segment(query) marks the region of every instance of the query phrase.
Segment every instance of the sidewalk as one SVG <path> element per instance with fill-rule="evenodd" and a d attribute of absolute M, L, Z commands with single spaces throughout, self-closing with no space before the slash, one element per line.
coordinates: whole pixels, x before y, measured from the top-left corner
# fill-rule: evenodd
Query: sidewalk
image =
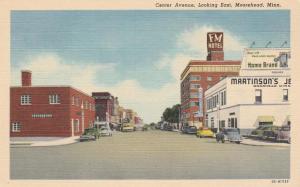
<path fill-rule="evenodd" d="M 259 140 L 255 140 L 246 138 L 244 138 L 242 142 L 240 143 L 245 145 L 260 146 L 273 146 L 286 147 L 290 147 L 290 144 L 286 143 L 276 142 L 272 142 Z"/>
<path fill-rule="evenodd" d="M 10 138 L 10 146 L 13 147 L 31 147 L 48 146 L 52 146 L 65 145 L 75 143 L 78 141 L 79 137 L 80 136 L 74 136 L 72 137 L 16 137 Z"/>

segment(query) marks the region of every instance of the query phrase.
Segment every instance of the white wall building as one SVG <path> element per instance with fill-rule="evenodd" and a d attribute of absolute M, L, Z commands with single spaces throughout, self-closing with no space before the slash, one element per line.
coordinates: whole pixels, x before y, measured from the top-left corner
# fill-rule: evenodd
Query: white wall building
<path fill-rule="evenodd" d="M 239 77 L 228 77 L 220 81 L 205 92 L 205 103 L 206 107 L 205 116 L 206 120 L 205 122 L 206 126 L 213 128 L 231 127 L 236 128 L 240 128 L 242 134 L 248 134 L 252 130 L 260 125 L 271 124 L 278 126 L 289 124 L 290 104 L 289 95 L 291 84 L 289 61 L 290 61 L 290 49 L 284 48 L 271 49 L 269 48 L 265 48 L 261 49 L 245 49 Z"/>

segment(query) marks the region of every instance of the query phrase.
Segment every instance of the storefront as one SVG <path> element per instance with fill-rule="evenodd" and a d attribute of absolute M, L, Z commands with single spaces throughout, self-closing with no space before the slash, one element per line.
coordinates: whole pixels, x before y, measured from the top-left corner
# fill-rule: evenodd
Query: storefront
<path fill-rule="evenodd" d="M 291 84 L 290 70 L 288 64 L 290 60 L 290 50 L 285 48 L 283 49 L 267 49 L 245 49 L 242 65 L 240 72 L 240 76 L 234 77 L 228 77 L 220 81 L 205 92 L 205 100 L 206 108 L 205 112 L 206 124 L 209 127 L 219 129 L 223 127 L 240 128 L 243 134 L 247 134 L 253 129 L 261 125 L 274 125 L 279 126 L 286 125 L 290 123 L 289 117 L 290 113 L 290 100 L 289 96 Z"/>

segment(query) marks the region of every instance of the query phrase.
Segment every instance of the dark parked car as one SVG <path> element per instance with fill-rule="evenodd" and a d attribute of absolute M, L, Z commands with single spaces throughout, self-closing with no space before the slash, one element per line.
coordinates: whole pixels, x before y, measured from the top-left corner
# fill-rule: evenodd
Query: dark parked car
<path fill-rule="evenodd" d="M 239 144 L 242 140 L 242 138 L 240 134 L 240 130 L 237 128 L 225 128 L 220 131 L 220 132 L 216 134 L 216 140 L 217 142 L 221 141 L 223 143 L 226 141 L 234 142 Z"/>
<path fill-rule="evenodd" d="M 268 130 L 264 131 L 263 134 L 263 139 L 277 141 L 287 141 L 285 142 L 290 143 L 290 126 L 281 126 L 283 127 L 278 127 Z"/>
<path fill-rule="evenodd" d="M 278 126 L 270 125 L 264 125 L 262 126 L 261 126 L 251 132 L 251 137 L 253 137 L 259 139 L 267 139 L 273 137 L 274 137 L 274 132 L 280 128 Z"/>
<path fill-rule="evenodd" d="M 290 131 L 290 126 L 283 126 L 278 130 L 276 132 L 276 136 L 275 140 L 278 141 L 287 141 L 285 142 L 289 143 L 291 142 Z"/>
<path fill-rule="evenodd" d="M 184 126 L 182 129 L 182 133 L 189 134 L 196 134 L 197 133 L 197 129 L 196 126 Z"/>
<path fill-rule="evenodd" d="M 79 140 L 81 141 L 79 142 L 92 140 L 96 141 L 94 140 L 99 139 L 100 135 L 100 130 L 97 128 L 88 128 L 86 129 L 85 129 L 83 134 L 81 135 Z"/>

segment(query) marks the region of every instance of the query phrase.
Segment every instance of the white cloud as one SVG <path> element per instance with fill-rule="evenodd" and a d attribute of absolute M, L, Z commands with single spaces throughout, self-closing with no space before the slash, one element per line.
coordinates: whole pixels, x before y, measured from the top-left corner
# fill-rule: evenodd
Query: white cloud
<path fill-rule="evenodd" d="M 241 51 L 245 46 L 246 45 L 241 42 L 240 38 L 239 38 L 229 31 L 220 27 L 216 26 L 208 26 L 206 25 L 201 27 L 197 26 L 194 27 L 190 29 L 186 30 L 178 36 L 178 38 L 177 43 L 179 47 L 186 48 L 190 51 L 196 52 L 201 54 L 203 58 L 205 58 L 207 53 L 207 39 L 206 37 L 208 32 L 216 32 L 220 31 L 224 33 L 224 53 L 226 53 L 234 51 Z"/>
<path fill-rule="evenodd" d="M 121 80 L 114 85 L 104 85 L 95 84 L 95 77 L 100 73 L 115 73 L 115 64 L 103 63 L 96 62 L 92 63 L 82 63 L 66 61 L 57 55 L 52 53 L 45 53 L 26 59 L 20 67 L 16 67 L 12 69 L 12 85 L 20 85 L 20 70 L 24 69 L 28 69 L 32 71 L 33 85 L 70 85 L 83 91 L 89 94 L 96 91 L 107 91 L 115 96 L 119 97 L 120 104 L 126 108 L 131 108 L 137 112 L 147 123 L 159 121 L 164 109 L 180 102 L 180 75 L 189 61 L 193 59 L 206 59 L 206 33 L 210 31 L 224 31 L 225 51 L 241 51 L 243 44 L 233 34 L 221 28 L 206 26 L 203 27 L 195 27 L 180 33 L 176 39 L 179 48 L 181 52 L 176 54 L 165 54 L 155 65 L 158 70 L 169 69 L 170 73 L 173 78 L 170 82 L 157 89 L 144 88 L 137 80 Z"/>
<path fill-rule="evenodd" d="M 91 92 L 102 91 L 107 91 L 115 96 L 119 97 L 120 104 L 126 108 L 130 108 L 136 111 L 147 122 L 158 121 L 162 113 L 165 108 L 179 102 L 179 96 L 178 87 L 180 86 L 175 83 L 165 85 L 159 89 L 150 89 L 144 88 L 135 80 L 123 80 L 115 85 L 108 86 L 95 84 L 94 79 L 97 74 L 102 72 L 103 73 L 109 71 L 114 72 L 115 64 L 91 63 L 84 63 L 67 62 L 56 54 L 50 53 L 46 53 L 26 59 L 21 66 L 12 68 L 11 85 L 20 85 L 21 75 L 20 71 L 24 69 L 32 70 L 32 77 L 33 85 L 69 85 L 79 89 L 86 93 L 91 94 Z"/>

